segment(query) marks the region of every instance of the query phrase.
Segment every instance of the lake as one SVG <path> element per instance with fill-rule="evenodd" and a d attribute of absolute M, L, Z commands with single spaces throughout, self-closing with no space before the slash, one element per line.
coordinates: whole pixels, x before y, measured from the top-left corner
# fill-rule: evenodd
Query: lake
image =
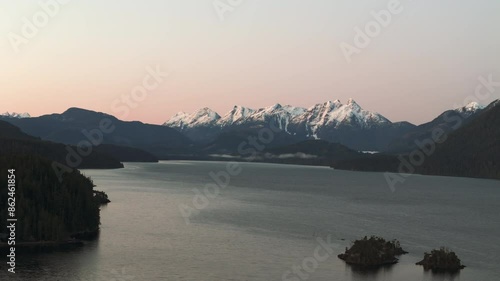
<path fill-rule="evenodd" d="M 228 172 L 228 164 L 221 162 L 166 161 L 158 163 L 127 163 L 122 170 L 84 170 L 84 174 L 92 178 L 98 189 L 108 194 L 112 202 L 101 210 L 101 233 L 99 239 L 78 248 L 38 253 L 19 253 L 16 276 L 7 275 L 3 263 L 0 280 L 218 280 L 330 280 L 407 280 L 500 280 L 500 181 L 412 175 L 392 193 L 382 173 L 369 173 L 342 171 L 319 167 L 247 163 L 230 165 L 232 176 Z M 366 235 L 377 235 L 389 239 L 397 239 L 410 254 L 402 256 L 398 264 L 375 271 L 361 271 L 347 265 L 336 257 L 353 241 Z M 424 253 L 440 246 L 448 247 L 457 253 L 467 268 L 455 275 L 429 273 L 414 264 L 422 259 Z M 231 181 L 227 187 L 217 188 L 210 174 L 222 172 L 230 176 L 219 179 Z M 208 196 L 201 195 L 209 182 Z"/>

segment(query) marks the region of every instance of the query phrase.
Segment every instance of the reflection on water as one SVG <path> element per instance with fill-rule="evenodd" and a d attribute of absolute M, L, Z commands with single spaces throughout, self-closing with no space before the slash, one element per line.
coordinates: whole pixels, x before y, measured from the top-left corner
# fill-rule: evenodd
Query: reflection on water
<path fill-rule="evenodd" d="M 391 193 L 382 174 L 345 172 L 322 168 L 258 164 L 242 164 L 244 169 L 240 176 L 231 179 L 231 183 L 208 207 L 191 218 L 191 224 L 187 226 L 179 211 L 179 204 L 191 204 L 194 195 L 193 189 L 202 187 L 211 180 L 209 173 L 225 168 L 225 163 L 164 162 L 157 164 L 133 164 L 134 169 L 84 171 L 113 201 L 101 210 L 102 224 L 99 240 L 86 242 L 84 246 L 59 249 L 44 249 L 18 254 L 17 275 L 7 275 L 4 263 L 0 263 L 0 280 L 44 281 L 151 280 L 203 280 L 207 281 L 244 280 L 282 280 L 283 273 L 311 256 L 317 246 L 316 238 L 331 235 L 334 254 L 315 269 L 308 280 L 321 281 L 341 280 L 352 281 L 394 281 L 497 280 L 500 270 L 495 259 L 500 251 L 500 227 L 498 220 L 500 193 L 497 181 L 415 176 L 409 178 L 397 192 Z M 363 270 L 347 265 L 337 257 L 352 241 L 365 236 L 375 235 L 398 240 L 410 254 L 401 256 L 398 264 L 374 270 Z M 467 267 L 459 274 L 432 273 L 414 264 L 422 259 L 424 252 L 440 247 L 444 243 L 457 253 Z"/>
<path fill-rule="evenodd" d="M 354 272 L 355 276 L 365 276 L 367 275 L 372 276 L 376 276 L 379 274 L 383 274 L 390 273 L 395 265 L 395 264 L 390 265 L 386 265 L 379 267 L 363 267 L 354 265 L 350 265 L 346 264 L 346 269 L 350 269 Z"/>
<path fill-rule="evenodd" d="M 428 270 L 424 270 L 424 276 L 430 280 L 435 281 L 449 281 L 460 280 L 460 271 L 452 273 L 446 272 Z"/>

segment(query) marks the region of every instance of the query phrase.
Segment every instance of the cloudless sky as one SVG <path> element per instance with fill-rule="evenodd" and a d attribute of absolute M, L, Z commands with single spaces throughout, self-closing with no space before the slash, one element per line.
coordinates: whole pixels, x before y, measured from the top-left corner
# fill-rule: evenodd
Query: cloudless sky
<path fill-rule="evenodd" d="M 192 112 L 202 107 L 210 107 L 223 115 L 236 104 L 257 108 L 279 103 L 307 107 L 317 103 L 338 99 L 345 103 L 351 96 L 365 109 L 379 112 L 393 121 L 407 120 L 417 124 L 428 121 L 444 111 L 462 103 L 466 97 L 473 95 L 480 76 L 493 75 L 494 81 L 500 81 L 500 0 L 460 1 L 422 1 L 400 0 L 403 11 L 393 17 L 391 22 L 348 64 L 339 46 L 342 41 L 353 45 L 356 26 L 362 28 L 373 19 L 371 12 L 386 9 L 389 0 L 356 1 L 348 0 L 244 0 L 221 21 L 211 0 L 151 0 L 143 1 L 121 0 L 71 0 L 32 38 L 16 54 L 9 40 L 11 32 L 21 35 L 24 17 L 30 19 L 41 10 L 38 1 L 18 0 L 14 1 L 0 0 L 0 111 L 28 112 L 34 116 L 63 111 L 73 106 L 115 114 L 111 103 L 139 85 L 147 74 L 146 67 L 160 65 L 161 69 L 172 72 L 170 76 L 128 115 L 126 119 L 161 124 L 180 111 Z M 500 97 L 500 88 L 488 98 L 479 102 L 485 104 Z"/>

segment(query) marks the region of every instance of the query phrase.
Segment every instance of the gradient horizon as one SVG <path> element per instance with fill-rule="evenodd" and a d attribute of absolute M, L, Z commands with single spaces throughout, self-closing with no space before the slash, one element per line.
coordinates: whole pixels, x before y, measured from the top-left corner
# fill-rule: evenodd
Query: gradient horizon
<path fill-rule="evenodd" d="M 307 107 L 330 100 L 354 98 L 364 109 L 378 112 L 393 121 L 408 121 L 418 124 L 428 121 L 444 111 L 462 103 L 466 97 L 473 95 L 480 76 L 493 75 L 495 81 L 500 81 L 500 38 L 498 34 L 500 2 L 492 0 L 461 2 L 447 0 L 423 3 L 418 1 L 401 0 L 404 9 L 351 63 L 347 63 L 339 47 L 340 42 L 353 42 L 355 26 L 362 27 L 373 18 L 370 12 L 384 9 L 389 1 L 371 1 L 363 4 L 352 1 L 246 0 L 225 15 L 225 21 L 220 21 L 211 1 L 190 0 L 150 1 L 146 4 L 130 0 L 109 2 L 73 0 L 61 7 L 59 13 L 16 54 L 8 38 L 9 32 L 20 33 L 23 17 L 29 18 L 40 9 L 37 1 L 19 0 L 0 4 L 0 99 L 0 111 L 28 112 L 33 116 L 62 112 L 72 106 L 119 115 L 111 109 L 113 101 L 140 85 L 147 74 L 146 67 L 159 65 L 172 74 L 148 95 L 147 99 L 131 110 L 126 119 L 161 124 L 179 111 L 192 112 L 203 107 L 209 107 L 223 115 L 235 105 L 260 108 L 277 103 Z M 479 102 L 484 105 L 500 97 L 500 88 L 489 98 Z"/>

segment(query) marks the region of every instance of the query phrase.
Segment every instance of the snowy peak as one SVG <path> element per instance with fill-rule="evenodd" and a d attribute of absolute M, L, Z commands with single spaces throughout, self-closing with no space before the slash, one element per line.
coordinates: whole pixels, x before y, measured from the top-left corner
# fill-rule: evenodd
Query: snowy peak
<path fill-rule="evenodd" d="M 283 106 L 280 104 L 275 104 L 275 105 L 259 109 L 249 116 L 246 120 L 250 122 L 259 123 L 268 123 L 272 122 L 279 127 L 279 128 L 288 132 L 288 126 L 293 118 L 302 114 L 307 110 L 305 108 L 295 107 L 288 105 Z"/>
<path fill-rule="evenodd" d="M 180 112 L 175 115 L 168 121 L 164 124 L 165 126 L 181 128 L 182 129 L 186 127 L 193 127 L 214 125 L 221 118 L 219 114 L 209 108 L 202 108 L 191 114 L 188 114 L 184 112 Z"/>
<path fill-rule="evenodd" d="M 173 116 L 173 117 L 162 125 L 172 127 L 177 127 L 181 128 L 184 127 L 185 121 L 189 115 L 190 114 L 188 114 L 184 112 L 179 112 Z"/>
<path fill-rule="evenodd" d="M 274 111 L 278 110 L 282 108 L 281 104 L 278 103 L 274 105 L 266 108 L 266 111 Z"/>
<path fill-rule="evenodd" d="M 322 104 L 318 104 L 309 108 L 309 109 L 297 118 L 308 120 L 316 125 L 324 125 L 330 118 L 333 112 L 344 105 L 338 100 L 334 102 L 329 101 Z"/>
<path fill-rule="evenodd" d="M 268 116 L 275 115 L 288 115 L 291 117 L 297 116 L 302 114 L 307 110 L 304 108 L 299 107 L 295 107 L 288 105 L 282 106 L 281 104 L 277 103 L 275 105 L 257 110 L 254 114 L 259 114 Z"/>
<path fill-rule="evenodd" d="M 362 110 L 362 109 L 356 102 L 354 99 L 350 98 L 347 103 L 347 107 L 348 106 L 354 110 L 358 110 L 356 111 Z"/>
<path fill-rule="evenodd" d="M 201 109 L 191 114 L 182 112 L 177 114 L 163 125 L 182 129 L 180 130 L 203 126 L 216 126 L 222 128 L 233 125 L 254 124 L 260 124 L 272 122 L 279 126 L 280 129 L 293 134 L 295 132 L 289 132 L 289 127 L 294 129 L 303 128 L 310 135 L 315 135 L 322 128 L 326 127 L 337 128 L 341 126 L 347 126 L 365 128 L 369 128 L 392 123 L 381 115 L 377 113 L 370 112 L 362 109 L 353 99 L 349 99 L 345 105 L 340 100 L 330 101 L 315 105 L 307 109 L 300 107 L 296 107 L 289 105 L 282 105 L 278 103 L 268 107 L 261 108 L 257 110 L 241 106 L 236 106 L 222 118 L 215 112 L 208 108 Z"/>
<path fill-rule="evenodd" d="M 353 99 L 349 99 L 346 104 L 342 104 L 339 100 L 331 101 L 322 104 L 318 104 L 308 109 L 305 113 L 297 117 L 292 122 L 299 127 L 304 127 L 308 135 L 317 138 L 320 131 L 325 128 L 339 128 L 343 126 L 356 127 L 364 129 L 367 128 L 378 127 L 378 126 L 391 124 L 391 122 L 380 114 L 364 110 L 353 100 Z"/>
<path fill-rule="evenodd" d="M 14 112 L 10 113 L 8 112 L 4 112 L 6 113 L 0 114 L 0 116 L 10 118 L 16 118 L 20 119 L 27 118 L 31 118 L 30 114 L 28 113 L 18 113 Z"/>
<path fill-rule="evenodd" d="M 286 105 L 282 107 L 283 110 L 291 115 L 291 117 L 293 117 L 301 115 L 305 113 L 306 111 L 306 109 L 301 107 L 296 107 L 288 105 Z"/>
<path fill-rule="evenodd" d="M 208 123 L 216 121 L 220 119 L 221 117 L 219 114 L 209 108 L 203 108 L 192 114 L 194 115 L 193 118 L 204 123 Z"/>
<path fill-rule="evenodd" d="M 484 106 L 481 106 L 479 103 L 475 102 L 470 102 L 470 103 L 462 107 L 457 108 L 456 111 L 463 112 L 472 111 L 474 112 L 479 110 L 484 109 Z"/>
<path fill-rule="evenodd" d="M 470 102 L 470 103 L 462 107 L 456 108 L 455 111 L 459 113 L 465 117 L 467 117 L 475 113 L 484 109 L 485 107 L 481 105 L 476 102 Z"/>
<path fill-rule="evenodd" d="M 255 110 L 246 107 L 238 106 L 234 106 L 234 108 L 222 118 L 219 121 L 219 122 L 221 126 L 228 125 L 232 125 L 238 122 L 244 121 L 244 120 L 255 112 Z"/>

